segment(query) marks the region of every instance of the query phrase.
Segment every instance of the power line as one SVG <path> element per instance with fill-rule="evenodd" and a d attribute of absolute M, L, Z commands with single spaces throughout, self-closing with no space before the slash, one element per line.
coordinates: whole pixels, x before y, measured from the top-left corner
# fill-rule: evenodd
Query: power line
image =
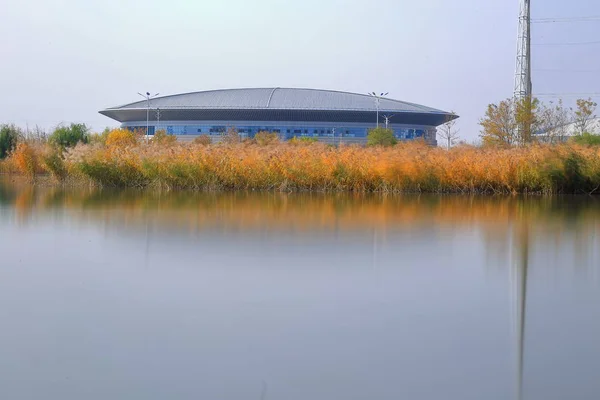
<path fill-rule="evenodd" d="M 583 23 L 592 22 L 600 22 L 600 15 L 587 15 L 585 16 L 560 17 L 531 18 L 530 21 L 533 24 Z M 600 92 L 577 93 L 573 92 L 566 92 L 564 93 L 556 92 L 535 93 L 535 97 L 548 97 L 553 98 L 574 97 L 583 98 L 600 96 Z M 535 47 L 552 46 L 560 47 L 567 46 L 587 46 L 598 45 L 600 44 L 600 40 L 595 40 L 594 41 L 566 42 L 533 43 Z M 560 69 L 562 68 L 546 69 L 536 69 L 536 71 L 560 72 L 567 72 L 573 74 L 589 72 L 590 73 L 595 73 L 600 72 L 600 70 L 596 69 L 579 70 L 575 69 Z"/>
<path fill-rule="evenodd" d="M 532 19 L 530 23 L 535 23 L 539 24 L 544 23 L 561 23 L 584 22 L 600 22 L 600 16 L 583 16 L 581 17 L 577 17 L 555 18 L 542 18 Z"/>
<path fill-rule="evenodd" d="M 553 69 L 549 68 L 547 69 L 541 68 L 539 69 L 535 69 L 532 71 L 537 72 L 559 72 L 578 73 L 600 73 L 600 69 Z"/>
<path fill-rule="evenodd" d="M 572 42 L 552 43 L 535 43 L 531 45 L 538 46 L 568 46 L 589 45 L 595 45 L 600 44 L 600 40 L 598 41 L 578 42 Z"/>
<path fill-rule="evenodd" d="M 593 92 L 591 93 L 538 93 L 533 96 L 537 97 L 595 97 L 600 96 L 600 92 Z"/>

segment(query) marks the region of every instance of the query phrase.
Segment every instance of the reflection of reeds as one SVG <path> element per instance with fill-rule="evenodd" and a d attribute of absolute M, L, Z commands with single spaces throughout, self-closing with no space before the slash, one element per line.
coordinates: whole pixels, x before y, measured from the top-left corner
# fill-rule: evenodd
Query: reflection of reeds
<path fill-rule="evenodd" d="M 392 229 L 404 227 L 418 228 L 424 226 L 478 226 L 485 227 L 482 233 L 489 241 L 496 242 L 514 222 L 532 223 L 551 239 L 559 240 L 562 231 L 575 230 L 581 234 L 587 229 L 595 229 L 600 221 L 600 212 L 594 197 L 573 198 L 563 197 L 505 197 L 401 195 L 385 194 L 355 194 L 284 193 L 220 192 L 200 193 L 121 190 L 113 191 L 108 189 L 39 187 L 33 192 L 30 184 L 24 183 L 0 185 L 0 201 L 13 205 L 18 198 L 19 208 L 23 210 L 26 198 L 27 208 L 50 209 L 59 208 L 87 211 L 102 214 L 133 223 L 142 222 L 148 216 L 155 219 L 158 225 L 188 230 L 219 225 L 233 229 L 293 229 L 303 231 L 321 229 L 326 231 L 339 230 Z"/>
<path fill-rule="evenodd" d="M 120 147 L 97 145 L 79 146 L 66 154 L 65 169 L 70 175 L 84 176 L 104 186 L 127 187 L 161 187 L 171 189 L 251 189 L 288 191 L 292 190 L 379 192 L 483 193 L 591 193 L 600 187 L 600 148 L 565 145 L 502 149 L 487 149 L 471 147 L 459 147 L 449 151 L 428 147 L 419 143 L 405 143 L 392 148 L 332 147 L 319 144 L 297 145 L 278 143 L 263 146 L 247 143 L 210 145 L 186 144 L 168 146 L 136 145 Z M 14 165 L 10 158 L 5 165 Z"/>
<path fill-rule="evenodd" d="M 90 187 L 31 186 L 27 181 L 3 183 L 0 178 L 0 216 L 7 205 L 14 210 L 19 221 L 25 225 L 43 215 L 67 215 L 76 220 L 134 231 L 145 230 L 149 225 L 163 234 L 199 235 L 208 232 L 225 232 L 233 234 L 279 234 L 336 236 L 340 234 L 365 237 L 366 233 L 373 232 L 378 238 L 393 237 L 400 232 L 410 232 L 410 236 L 437 232 L 441 235 L 462 235 L 466 230 L 476 232 L 485 244 L 490 267 L 496 264 L 496 260 L 502 260 L 514 245 L 510 233 L 517 227 L 526 227 L 529 234 L 515 236 L 524 246 L 527 239 L 544 244 L 543 252 L 556 252 L 566 243 L 573 243 L 577 251 L 572 265 L 578 268 L 589 265 L 590 247 L 598 247 L 597 236 L 600 226 L 600 209 L 595 198 L 589 196 L 553 197 L 427 195 L 401 194 L 324 193 L 232 192 L 204 192 L 200 193 L 102 189 Z"/>

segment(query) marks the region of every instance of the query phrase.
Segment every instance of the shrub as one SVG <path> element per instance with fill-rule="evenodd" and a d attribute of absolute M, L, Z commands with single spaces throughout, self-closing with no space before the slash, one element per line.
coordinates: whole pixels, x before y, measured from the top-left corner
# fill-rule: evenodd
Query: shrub
<path fill-rule="evenodd" d="M 43 156 L 43 161 L 44 165 L 53 177 L 59 181 L 63 181 L 67 177 L 68 171 L 65 164 L 64 160 L 62 156 L 62 151 L 59 149 L 53 148 L 46 152 Z"/>
<path fill-rule="evenodd" d="M 582 133 L 584 134 L 574 136 L 572 140 L 573 140 L 573 142 L 577 144 L 591 146 L 595 146 L 600 145 L 600 135 L 593 134 L 589 133 Z"/>
<path fill-rule="evenodd" d="M 261 146 L 264 146 L 277 143 L 279 142 L 279 139 L 276 133 L 267 132 L 265 131 L 261 131 L 256 134 L 254 138 L 254 143 L 255 143 Z"/>
<path fill-rule="evenodd" d="M 62 148 L 73 147 L 80 142 L 85 144 L 89 142 L 89 128 L 84 124 L 76 124 L 72 123 L 69 127 L 63 126 L 59 126 L 50 136 L 49 140 L 51 144 Z"/>
<path fill-rule="evenodd" d="M 369 130 L 367 138 L 367 146 L 383 146 L 387 147 L 389 146 L 393 146 L 397 144 L 397 140 L 392 130 L 378 127 L 380 128 L 376 128 Z"/>
<path fill-rule="evenodd" d="M 20 130 L 13 125 L 2 125 L 0 128 L 0 159 L 6 158 L 15 148 L 17 144 L 18 139 L 20 135 Z"/>
<path fill-rule="evenodd" d="M 105 144 L 110 147 L 124 147 L 133 146 L 137 145 L 139 141 L 136 133 L 126 129 L 118 128 L 111 131 L 107 134 L 106 142 Z"/>
<path fill-rule="evenodd" d="M 161 145 L 169 145 L 173 144 L 177 141 L 176 137 L 172 135 L 168 135 L 165 130 L 158 130 L 154 135 L 152 139 L 152 143 L 154 144 Z"/>
<path fill-rule="evenodd" d="M 318 139 L 313 137 L 292 137 L 288 142 L 289 144 L 294 145 L 310 145 L 310 144 L 318 142 Z"/>
<path fill-rule="evenodd" d="M 34 178 L 38 168 L 38 164 L 37 155 L 32 145 L 26 142 L 22 142 L 17 145 L 15 150 L 12 155 L 15 164 L 19 172 L 25 175 L 29 178 Z"/>
<path fill-rule="evenodd" d="M 194 145 L 195 144 L 204 145 L 209 145 L 212 143 L 212 139 L 207 135 L 201 135 L 197 137 L 193 140 Z"/>
<path fill-rule="evenodd" d="M 112 130 L 109 128 L 105 128 L 102 133 L 93 133 L 89 135 L 89 143 L 94 144 L 100 144 L 105 145 L 109 134 Z"/>

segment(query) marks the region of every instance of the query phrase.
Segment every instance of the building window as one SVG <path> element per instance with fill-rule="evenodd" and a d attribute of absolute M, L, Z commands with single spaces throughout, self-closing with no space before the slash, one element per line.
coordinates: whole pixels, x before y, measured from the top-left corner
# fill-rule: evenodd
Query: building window
<path fill-rule="evenodd" d="M 210 134 L 211 133 L 222 133 L 226 132 L 226 128 L 223 126 L 214 126 L 209 129 Z"/>
<path fill-rule="evenodd" d="M 324 130 L 321 130 L 320 133 L 323 134 L 325 133 Z"/>
<path fill-rule="evenodd" d="M 201 127 L 200 129 L 199 127 L 197 130 L 198 133 L 201 133 L 202 131 Z"/>
<path fill-rule="evenodd" d="M 294 130 L 294 134 L 298 134 L 302 133 L 302 130 Z"/>
<path fill-rule="evenodd" d="M 315 129 L 313 133 L 316 134 L 318 134 L 318 130 Z"/>
<path fill-rule="evenodd" d="M 289 128 L 287 131 L 288 135 L 290 132 Z"/>
<path fill-rule="evenodd" d="M 304 133 L 307 134 L 308 132 L 308 130 L 304 130 Z"/>

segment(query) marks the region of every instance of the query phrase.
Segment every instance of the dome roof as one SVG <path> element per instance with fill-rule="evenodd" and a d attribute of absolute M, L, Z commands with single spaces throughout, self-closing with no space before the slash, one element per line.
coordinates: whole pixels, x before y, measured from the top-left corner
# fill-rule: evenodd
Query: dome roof
<path fill-rule="evenodd" d="M 248 88 L 205 91 L 158 97 L 150 100 L 150 108 L 171 109 L 200 109 L 211 110 L 228 109 L 251 110 L 311 110 L 334 111 L 361 111 L 372 112 L 376 110 L 374 98 L 367 95 L 345 92 L 325 90 L 284 88 Z M 400 113 L 416 113 L 449 114 L 443 111 L 421 105 L 385 98 L 381 98 L 379 109 L 381 112 Z M 112 107 L 106 110 L 117 110 L 146 109 L 148 105 L 145 100 L 116 107 Z"/>

